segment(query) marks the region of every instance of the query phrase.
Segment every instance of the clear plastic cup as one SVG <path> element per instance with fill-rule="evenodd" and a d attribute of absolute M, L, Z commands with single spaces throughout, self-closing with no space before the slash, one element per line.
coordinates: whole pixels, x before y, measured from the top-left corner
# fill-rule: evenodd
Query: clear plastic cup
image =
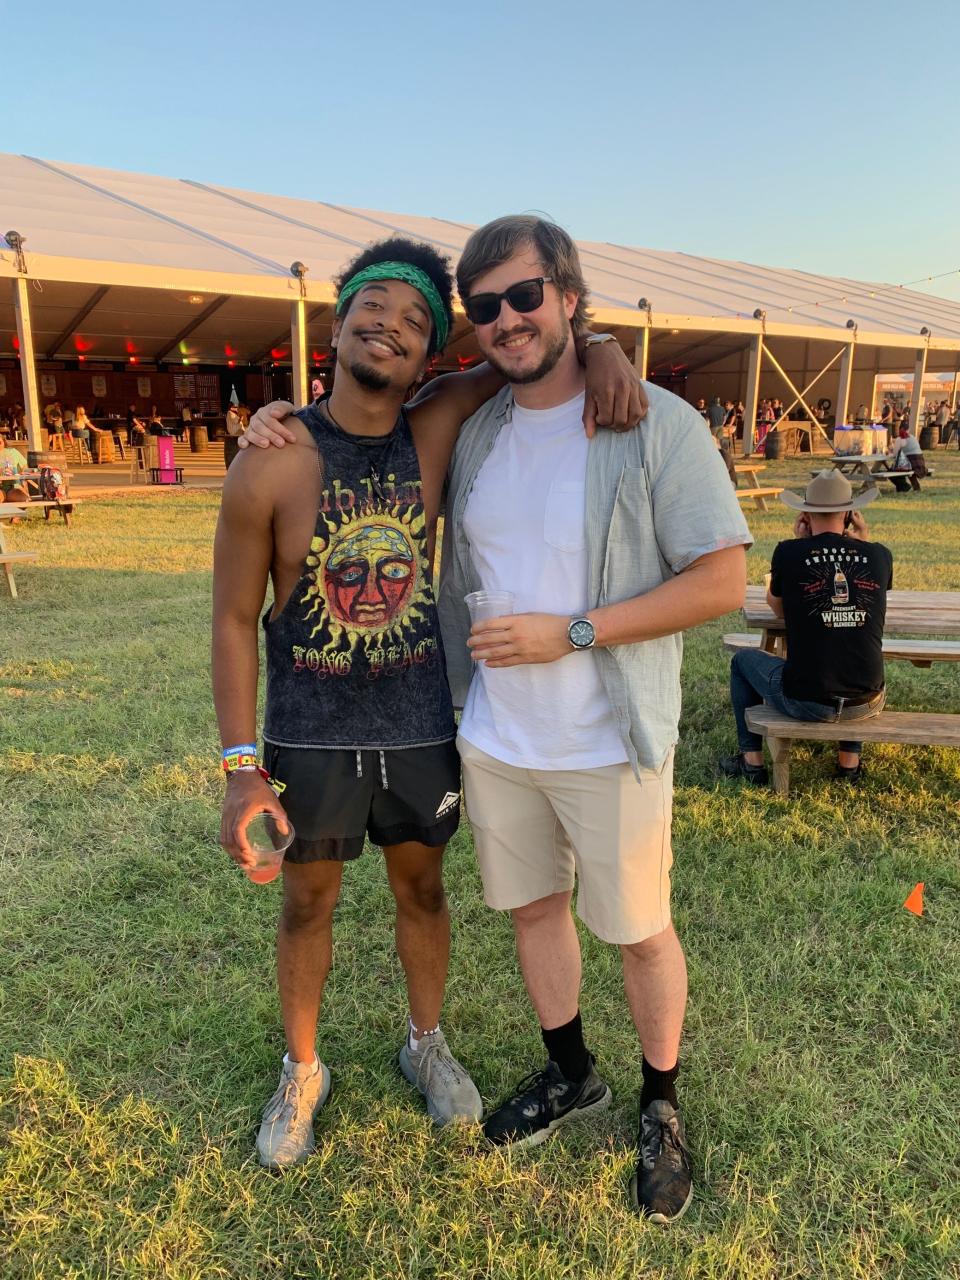
<path fill-rule="evenodd" d="M 280 874 L 285 853 L 295 839 L 295 831 L 289 819 L 285 820 L 286 832 L 280 831 L 279 820 L 265 810 L 255 815 L 246 827 L 247 843 L 256 860 L 253 866 L 244 868 L 244 872 L 253 883 L 260 884 L 270 883 Z"/>
<path fill-rule="evenodd" d="M 466 595 L 464 599 L 469 611 L 472 624 L 503 616 L 514 614 L 515 597 L 511 591 L 475 591 Z"/>

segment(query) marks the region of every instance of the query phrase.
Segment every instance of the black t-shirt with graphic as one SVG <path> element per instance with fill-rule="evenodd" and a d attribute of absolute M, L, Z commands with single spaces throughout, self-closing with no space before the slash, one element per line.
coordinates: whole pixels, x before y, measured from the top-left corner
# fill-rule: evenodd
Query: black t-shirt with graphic
<path fill-rule="evenodd" d="M 859 698 L 884 688 L 882 645 L 887 592 L 892 586 L 892 554 L 884 545 L 826 532 L 812 537 L 781 542 L 774 551 L 771 566 L 771 594 L 782 598 L 788 650 L 783 686 L 786 697 L 829 704 L 839 698 Z"/>
<path fill-rule="evenodd" d="M 392 432 L 379 438 L 350 435 L 334 423 L 315 403 L 296 413 L 312 435 L 321 459 L 324 481 L 315 530 L 300 580 L 279 614 L 265 613 L 267 680 L 264 740 L 275 745 L 298 748 L 395 749 L 433 745 L 453 740 L 456 730 L 432 585 L 419 461 L 408 420 L 402 410 Z"/>

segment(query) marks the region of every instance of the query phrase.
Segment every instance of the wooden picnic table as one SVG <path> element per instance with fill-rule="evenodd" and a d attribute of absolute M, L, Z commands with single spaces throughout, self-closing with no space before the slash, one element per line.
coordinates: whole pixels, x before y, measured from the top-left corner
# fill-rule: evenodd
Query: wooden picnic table
<path fill-rule="evenodd" d="M 8 550 L 5 539 L 3 521 L 22 517 L 27 514 L 26 509 L 15 504 L 1 503 L 0 508 L 0 564 L 4 569 L 8 587 L 12 598 L 18 598 L 13 566 L 18 563 L 24 563 L 37 559 L 38 553 L 33 551 L 21 552 L 12 552 Z"/>
<path fill-rule="evenodd" d="M 909 475 L 913 472 L 893 471 L 892 460 L 886 453 L 864 455 L 832 455 L 828 459 L 836 469 L 846 476 L 852 485 L 872 486 L 878 478 L 885 479 L 895 475 Z M 812 476 L 819 473 L 815 471 L 811 471 Z"/>
<path fill-rule="evenodd" d="M 746 477 L 746 487 L 751 488 L 758 487 L 759 483 L 757 477 L 759 472 L 765 470 L 765 463 L 747 462 L 743 462 L 734 464 L 734 471 L 737 476 L 742 476 Z"/>
<path fill-rule="evenodd" d="M 887 593 L 886 604 L 885 634 L 939 635 L 960 637 L 960 592 L 918 591 L 891 590 Z M 774 613 L 766 601 L 766 586 L 750 584 L 747 588 L 743 614 L 748 627 L 762 631 L 761 647 L 768 652 L 784 653 L 785 621 Z"/>

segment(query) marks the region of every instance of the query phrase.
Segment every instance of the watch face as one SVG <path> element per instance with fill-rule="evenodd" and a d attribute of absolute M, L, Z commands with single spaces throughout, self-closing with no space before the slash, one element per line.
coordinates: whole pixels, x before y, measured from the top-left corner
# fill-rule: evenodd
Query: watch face
<path fill-rule="evenodd" d="M 595 636 L 593 625 L 587 620 L 578 620 L 571 624 L 568 632 L 571 643 L 578 648 L 585 648 L 590 647 L 594 640 Z"/>

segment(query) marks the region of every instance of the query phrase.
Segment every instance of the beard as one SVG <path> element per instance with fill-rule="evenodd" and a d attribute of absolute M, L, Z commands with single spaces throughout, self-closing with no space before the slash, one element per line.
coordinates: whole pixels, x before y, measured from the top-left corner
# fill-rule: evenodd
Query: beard
<path fill-rule="evenodd" d="M 372 391 L 384 391 L 390 386 L 390 379 L 386 374 L 379 370 L 363 363 L 359 360 L 355 360 L 349 366 L 349 371 L 360 386 Z"/>
<path fill-rule="evenodd" d="M 518 374 L 497 359 L 496 348 L 484 354 L 489 363 L 513 385 L 524 385 L 534 383 L 545 377 L 555 368 L 565 351 L 570 339 L 570 331 L 568 327 L 551 335 L 545 344 L 543 355 L 539 363 L 534 369 Z"/>

